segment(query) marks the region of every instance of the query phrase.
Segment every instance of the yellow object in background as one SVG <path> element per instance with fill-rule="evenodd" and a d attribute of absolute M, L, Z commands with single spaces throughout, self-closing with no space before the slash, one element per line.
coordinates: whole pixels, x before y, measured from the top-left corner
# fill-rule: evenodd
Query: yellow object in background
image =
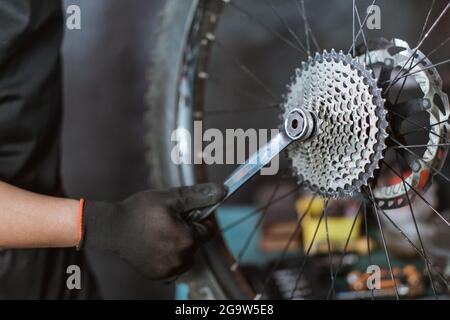
<path fill-rule="evenodd" d="M 354 211 L 355 215 L 347 216 L 328 216 L 327 220 L 330 245 L 332 251 L 342 251 L 349 235 L 357 211 Z M 325 202 L 322 198 L 317 197 L 313 202 L 309 211 L 303 220 L 302 226 L 303 234 L 303 244 L 304 250 L 307 250 L 312 240 L 324 208 Z M 323 253 L 328 252 L 325 218 L 323 218 L 321 222 L 315 238 L 314 243 L 311 249 L 311 253 Z M 362 218 L 361 214 L 357 219 L 351 236 L 348 249 L 352 252 L 352 248 L 359 248 L 358 241 L 360 239 L 361 233 Z M 301 216 L 305 213 L 313 197 L 303 197 L 297 201 L 296 206 L 298 215 Z"/>
<path fill-rule="evenodd" d="M 325 202 L 323 198 L 316 196 L 314 201 L 312 196 L 305 196 L 300 198 L 296 201 L 296 210 L 299 217 L 300 217 L 305 213 L 309 206 L 311 206 L 309 210 L 308 215 L 315 216 L 320 216 L 322 213 L 324 208 Z M 311 204 L 311 199 L 313 201 Z"/>

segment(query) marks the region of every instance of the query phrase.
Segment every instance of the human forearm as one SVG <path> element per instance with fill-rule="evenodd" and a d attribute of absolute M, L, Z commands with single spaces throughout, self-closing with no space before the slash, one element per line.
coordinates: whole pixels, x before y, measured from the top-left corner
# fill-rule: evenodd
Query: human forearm
<path fill-rule="evenodd" d="M 74 200 L 45 196 L 29 192 L 12 186 L 0 181 L 0 248 L 33 248 L 56 247 L 73 247 L 77 245 L 79 240 L 78 222 L 79 202 Z"/>

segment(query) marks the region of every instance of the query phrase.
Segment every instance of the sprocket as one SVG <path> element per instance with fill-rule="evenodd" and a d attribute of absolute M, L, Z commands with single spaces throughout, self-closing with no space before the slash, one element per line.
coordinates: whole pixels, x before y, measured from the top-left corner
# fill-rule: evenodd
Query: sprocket
<path fill-rule="evenodd" d="M 288 156 L 292 163 L 293 171 L 299 182 L 325 197 L 342 197 L 351 196 L 360 191 L 362 187 L 367 185 L 377 169 L 386 147 L 385 141 L 388 135 L 386 130 L 388 125 L 381 91 L 371 70 L 362 63 L 348 55 L 333 50 L 329 52 L 325 51 L 321 54 L 317 53 L 314 58 L 310 58 L 296 71 L 296 75 L 291 83 L 283 105 L 283 117 L 296 108 L 301 107 L 315 114 L 317 122 L 317 131 L 311 139 L 300 143 L 293 143 L 288 149 Z"/>

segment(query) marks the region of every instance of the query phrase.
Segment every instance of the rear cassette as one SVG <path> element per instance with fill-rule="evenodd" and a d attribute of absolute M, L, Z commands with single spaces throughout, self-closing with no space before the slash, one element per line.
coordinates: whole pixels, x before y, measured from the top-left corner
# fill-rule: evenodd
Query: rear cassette
<path fill-rule="evenodd" d="M 318 54 L 303 64 L 302 68 L 297 70 L 296 77 L 290 86 L 284 105 L 284 116 L 296 107 L 301 106 L 315 114 L 317 119 L 317 131 L 315 137 L 300 143 L 293 143 L 288 149 L 288 155 L 292 163 L 293 172 L 298 178 L 299 183 L 303 183 L 313 191 L 318 193 L 325 197 L 342 197 L 351 196 L 359 192 L 373 178 L 386 147 L 385 141 L 387 137 L 386 129 L 388 125 L 381 92 L 371 70 L 362 63 L 348 55 L 334 51 Z"/>

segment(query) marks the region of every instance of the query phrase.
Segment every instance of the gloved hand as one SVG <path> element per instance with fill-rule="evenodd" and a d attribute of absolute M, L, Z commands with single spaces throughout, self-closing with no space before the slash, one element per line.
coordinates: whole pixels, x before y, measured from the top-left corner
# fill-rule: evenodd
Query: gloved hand
<path fill-rule="evenodd" d="M 187 271 L 193 264 L 195 251 L 200 243 L 207 240 L 214 234 L 212 224 L 207 222 L 191 224 L 186 221 L 187 216 L 192 210 L 212 206 L 223 198 L 226 190 L 215 184 L 204 184 L 191 187 L 184 187 L 162 191 L 148 191 L 137 194 L 119 203 L 85 202 L 82 217 L 82 235 L 79 247 L 103 249 L 113 251 L 125 260 L 136 269 L 151 279 L 167 279 Z"/>

